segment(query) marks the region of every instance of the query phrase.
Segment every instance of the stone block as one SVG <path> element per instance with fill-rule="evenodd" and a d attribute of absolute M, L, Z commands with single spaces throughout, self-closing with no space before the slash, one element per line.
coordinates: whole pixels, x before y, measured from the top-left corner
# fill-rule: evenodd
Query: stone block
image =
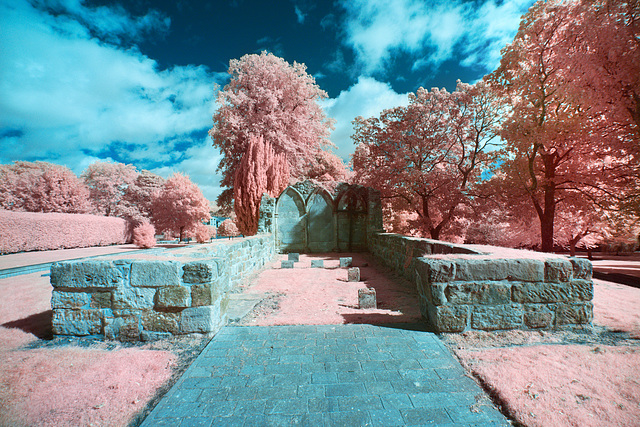
<path fill-rule="evenodd" d="M 293 269 L 294 267 L 294 261 L 288 260 L 282 260 L 281 263 L 281 268 L 284 269 Z"/>
<path fill-rule="evenodd" d="M 527 327 L 536 329 L 539 328 L 547 328 L 553 326 L 555 314 L 553 310 L 548 305 L 542 304 L 525 304 L 524 309 L 524 322 Z"/>
<path fill-rule="evenodd" d="M 572 264 L 573 268 L 573 278 L 575 279 L 592 280 L 592 265 L 590 261 L 586 259 L 576 258 L 574 257 L 569 259 Z"/>
<path fill-rule="evenodd" d="M 68 261 L 64 262 L 54 263 L 51 267 L 51 276 L 50 281 L 53 288 L 72 288 L 76 289 L 115 288 L 123 284 L 125 275 L 123 271 L 111 262 L 107 261 Z"/>
<path fill-rule="evenodd" d="M 195 307 L 196 306 L 202 306 L 211 305 L 218 300 L 221 294 L 218 288 L 221 287 L 216 283 L 210 283 L 206 284 L 195 285 L 191 286 L 191 305 Z"/>
<path fill-rule="evenodd" d="M 162 340 L 171 338 L 173 336 L 171 333 L 163 332 L 156 332 L 143 330 L 140 337 L 141 341 L 146 342 Z"/>
<path fill-rule="evenodd" d="M 118 340 L 126 342 L 132 342 L 139 341 L 142 330 L 141 322 L 139 317 L 135 315 L 130 315 L 121 317 L 111 318 L 105 321 L 104 332 L 105 339 Z"/>
<path fill-rule="evenodd" d="M 557 304 L 556 308 L 556 325 L 558 326 L 587 324 L 591 323 L 593 318 L 593 304 L 590 302 L 582 302 L 578 303 Z"/>
<path fill-rule="evenodd" d="M 190 287 L 184 286 L 174 286 L 170 287 L 165 287 L 158 289 L 155 307 L 158 309 L 183 309 L 191 306 L 191 292 Z"/>
<path fill-rule="evenodd" d="M 573 274 L 573 266 L 570 260 L 561 258 L 557 259 L 549 259 L 545 260 L 545 282 L 567 282 L 571 281 Z"/>
<path fill-rule="evenodd" d="M 174 312 L 159 312 L 148 310 L 140 312 L 140 317 L 144 330 L 150 331 L 176 334 L 180 333 L 180 325 L 179 325 L 181 314 Z"/>
<path fill-rule="evenodd" d="M 58 335 L 62 335 L 83 336 L 100 334 L 102 327 L 102 314 L 100 310 L 96 309 L 81 310 L 63 309 L 58 309 L 53 311 L 52 324 L 53 334 Z"/>
<path fill-rule="evenodd" d="M 324 268 L 324 260 L 311 259 L 311 268 Z"/>
<path fill-rule="evenodd" d="M 350 282 L 359 282 L 360 280 L 360 269 L 357 267 L 353 267 L 348 269 L 347 274 L 347 281 Z"/>
<path fill-rule="evenodd" d="M 52 294 L 51 305 L 52 309 L 73 309 L 90 308 L 91 300 L 91 294 L 84 292 L 66 292 L 53 290 Z"/>
<path fill-rule="evenodd" d="M 217 331 L 221 326 L 223 321 L 219 306 L 205 306 L 203 307 L 194 307 L 183 310 L 180 322 L 180 329 L 182 333 L 205 333 Z"/>
<path fill-rule="evenodd" d="M 299 262 L 299 253 L 289 253 L 288 256 L 288 260 L 291 261 L 295 262 Z"/>
<path fill-rule="evenodd" d="M 340 257 L 339 260 L 339 265 L 341 268 L 346 267 L 351 267 L 352 263 L 352 257 Z"/>
<path fill-rule="evenodd" d="M 521 303 L 550 303 L 580 301 L 590 301 L 593 297 L 593 287 L 592 282 L 588 281 L 574 280 L 573 282 L 557 283 L 517 283 L 513 285 L 513 301 Z"/>
<path fill-rule="evenodd" d="M 376 293 L 375 289 L 371 288 L 358 289 L 358 293 L 359 309 L 376 309 L 377 307 L 376 297 Z"/>
<path fill-rule="evenodd" d="M 465 306 L 445 305 L 437 306 L 427 305 L 428 318 L 438 332 L 460 332 L 466 329 L 469 315 L 469 307 Z"/>
<path fill-rule="evenodd" d="M 490 330 L 496 330 L 515 329 L 522 328 L 523 323 L 524 307 L 520 304 L 503 304 L 505 305 L 483 306 L 479 305 L 472 308 L 472 314 L 471 325 L 473 329 Z"/>
<path fill-rule="evenodd" d="M 593 292 L 593 282 L 590 280 L 582 280 L 576 279 L 571 282 L 572 292 L 573 299 L 577 301 L 591 301 L 594 295 Z"/>
<path fill-rule="evenodd" d="M 447 301 L 452 304 L 507 304 L 511 302 L 511 286 L 508 282 L 498 283 L 494 282 L 474 283 L 459 283 L 455 282 L 449 284 L 444 291 L 445 296 Z"/>
<path fill-rule="evenodd" d="M 436 259 L 419 258 L 417 262 L 425 264 L 425 276 L 427 283 L 439 283 L 453 281 L 456 275 L 456 265 L 453 261 Z"/>
<path fill-rule="evenodd" d="M 455 281 L 497 281 L 508 280 L 534 282 L 542 282 L 544 279 L 544 264 L 541 260 L 521 259 L 488 259 L 459 259 L 455 260 L 456 264 Z"/>
<path fill-rule="evenodd" d="M 188 263 L 183 266 L 183 279 L 184 283 L 194 284 L 201 283 L 208 283 L 216 280 L 218 276 L 218 267 L 216 261 L 202 262 L 201 261 Z"/>
<path fill-rule="evenodd" d="M 123 288 L 118 288 L 113 291 L 113 309 L 119 310 L 122 309 L 149 309 L 154 307 L 154 301 L 157 289 L 153 288 L 144 288 L 122 287 Z"/>
<path fill-rule="evenodd" d="M 176 286 L 180 285 L 182 273 L 183 273 L 181 263 L 174 261 L 161 261 L 135 260 L 131 266 L 130 280 L 131 286 L 138 287 L 153 287 Z"/>

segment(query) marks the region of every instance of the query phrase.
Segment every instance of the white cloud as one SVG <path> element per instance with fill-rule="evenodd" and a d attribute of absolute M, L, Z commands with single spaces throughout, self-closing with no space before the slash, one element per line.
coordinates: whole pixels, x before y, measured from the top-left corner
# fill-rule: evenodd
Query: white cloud
<path fill-rule="evenodd" d="M 348 162 L 355 149 L 351 136 L 353 132 L 352 120 L 357 116 L 370 117 L 379 115 L 385 109 L 408 104 L 408 94 L 397 94 L 388 83 L 381 82 L 369 77 L 360 77 L 357 82 L 347 90 L 343 91 L 337 97 L 322 101 L 321 105 L 328 116 L 336 120 L 335 127 L 330 139 L 337 147 L 336 153 Z"/>
<path fill-rule="evenodd" d="M 160 71 L 155 62 L 135 49 L 128 50 L 96 38 L 91 32 L 109 31 L 131 37 L 159 26 L 155 16 L 138 18 L 128 17 L 122 9 L 101 7 L 93 9 L 86 8 L 81 1 L 70 0 L 47 4 L 56 14 L 36 8 L 23 1 L 0 4 L 0 126 L 0 163 L 9 163 L 15 160 L 35 159 L 64 164 L 79 174 L 93 159 L 109 157 L 110 152 L 120 153 L 139 168 L 147 168 L 183 159 L 186 154 L 177 150 L 202 143 L 199 139 L 212 124 L 211 119 L 215 106 L 213 99 L 214 83 L 223 81 L 218 73 L 211 73 L 203 66 L 182 66 Z M 133 28 L 124 28 L 131 23 Z M 212 174 L 217 164 L 211 167 Z"/>
<path fill-rule="evenodd" d="M 384 74 L 396 55 L 407 54 L 415 60 L 413 71 L 429 66 L 437 67 L 443 62 L 453 57 L 455 47 L 460 45 L 467 58 L 463 61 L 463 65 L 481 65 L 489 71 L 495 66 L 501 48 L 513 39 L 518 27 L 520 17 L 534 1 L 524 0 L 505 1 L 498 5 L 494 0 L 490 0 L 477 9 L 476 3 L 457 0 L 442 2 L 415 0 L 342 0 L 341 5 L 347 11 L 343 27 L 345 35 L 344 43 L 354 50 L 358 67 L 365 75 Z"/>
<path fill-rule="evenodd" d="M 294 9 L 297 19 L 298 23 L 300 24 L 304 24 L 305 18 L 306 16 L 298 6 L 296 5 Z"/>

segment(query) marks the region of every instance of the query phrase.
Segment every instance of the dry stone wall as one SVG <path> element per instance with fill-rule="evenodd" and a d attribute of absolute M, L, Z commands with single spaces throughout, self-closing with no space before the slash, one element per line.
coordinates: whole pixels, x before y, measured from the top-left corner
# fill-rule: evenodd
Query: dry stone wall
<path fill-rule="evenodd" d="M 371 250 L 377 257 L 416 285 L 420 299 L 421 312 L 439 332 L 458 332 L 469 330 L 549 329 L 575 325 L 589 325 L 593 320 L 593 296 L 592 267 L 589 260 L 486 246 L 455 245 L 437 241 L 384 233 L 378 233 L 370 239 L 372 243 Z"/>
<path fill-rule="evenodd" d="M 229 292 L 248 274 L 263 266 L 275 256 L 273 237 L 269 234 L 229 241 L 219 241 L 209 245 L 190 246 L 176 250 L 155 252 L 145 258 L 109 257 L 98 260 L 83 260 L 59 262 L 51 267 L 53 330 L 55 335 L 103 335 L 107 338 L 126 341 L 151 340 L 180 334 L 216 332 L 225 323 Z"/>

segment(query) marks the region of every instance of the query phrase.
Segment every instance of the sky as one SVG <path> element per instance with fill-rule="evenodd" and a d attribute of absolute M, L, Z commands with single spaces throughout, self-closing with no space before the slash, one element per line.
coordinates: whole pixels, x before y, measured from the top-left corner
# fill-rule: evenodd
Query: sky
<path fill-rule="evenodd" d="M 221 191 L 217 169 L 221 156 L 208 135 L 216 108 L 215 91 L 229 83 L 228 61 L 267 50 L 289 62 L 303 63 L 328 97 L 320 102 L 327 116 L 336 119 L 331 138 L 337 154 L 347 162 L 355 147 L 351 139 L 353 118 L 377 116 L 385 109 L 408 104 L 407 94 L 421 87 L 454 90 L 458 79 L 471 84 L 497 68 L 501 49 L 513 40 L 522 16 L 534 0 L 347 0 L 325 1 L 297 0 L 168 1 L 159 0 L 97 1 L 82 0 L 0 0 L 0 165 L 19 161 L 46 161 L 66 166 L 79 175 L 94 161 L 111 161 L 133 164 L 138 170 L 147 169 L 166 178 L 176 172 L 187 174 L 213 202 Z"/>

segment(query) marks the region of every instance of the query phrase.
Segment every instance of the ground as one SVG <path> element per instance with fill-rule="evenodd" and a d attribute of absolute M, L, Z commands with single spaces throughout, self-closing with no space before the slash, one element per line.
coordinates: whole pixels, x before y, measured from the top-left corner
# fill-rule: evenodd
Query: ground
<path fill-rule="evenodd" d="M 40 272 L 0 280 L 0 409 L 0 426 L 44 425 L 135 425 L 203 347 L 208 339 L 189 337 L 143 345 L 127 345 L 59 338 L 51 340 L 50 321 L 51 317 L 49 277 Z M 543 331 L 446 334 L 440 336 L 473 377 L 482 383 L 511 418 L 524 425 L 640 425 L 640 289 L 594 280 L 594 327 L 581 330 L 550 332 Z M 362 282 L 346 282 L 346 270 L 337 268 L 337 256 L 324 255 L 325 269 L 300 268 L 310 261 L 305 255 L 293 270 L 279 269 L 279 260 L 243 285 L 242 292 L 258 294 L 263 301 L 239 323 L 247 325 L 315 324 L 412 322 L 419 318 L 415 300 L 415 291 L 407 282 L 374 264 L 367 256 L 354 255 L 354 265 L 361 267 Z M 357 303 L 357 289 L 366 285 L 377 289 L 378 310 L 359 310 Z"/>

